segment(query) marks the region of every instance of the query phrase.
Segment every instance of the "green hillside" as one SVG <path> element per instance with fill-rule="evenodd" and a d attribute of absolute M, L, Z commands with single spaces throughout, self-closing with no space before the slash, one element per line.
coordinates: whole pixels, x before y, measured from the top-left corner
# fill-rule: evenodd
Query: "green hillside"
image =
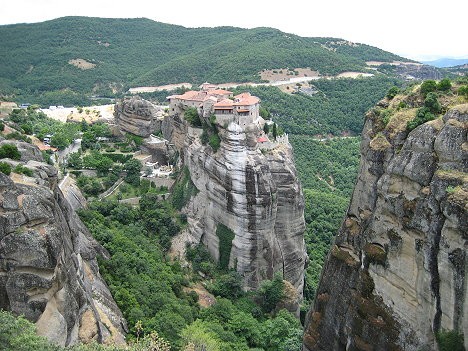
<path fill-rule="evenodd" d="M 367 45 L 349 45 L 339 39 L 327 38 L 305 38 L 268 28 L 245 29 L 229 27 L 191 29 L 157 22 L 147 19 L 112 19 L 77 17 L 65 17 L 40 23 L 0 26 L 0 61 L 0 90 L 3 95 L 21 93 L 25 96 L 37 96 L 46 92 L 61 91 L 109 96 L 135 85 L 155 85 L 187 81 L 195 84 L 207 80 L 213 82 L 240 81 L 259 81 L 259 70 L 283 67 L 309 67 L 323 74 L 334 74 L 344 71 L 366 69 L 365 60 L 389 61 L 403 58 Z M 67 62 L 80 58 L 95 67 L 84 70 Z"/>

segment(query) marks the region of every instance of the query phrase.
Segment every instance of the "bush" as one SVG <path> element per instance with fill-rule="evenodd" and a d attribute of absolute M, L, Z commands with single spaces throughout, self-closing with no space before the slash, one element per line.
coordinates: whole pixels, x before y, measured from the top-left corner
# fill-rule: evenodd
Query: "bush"
<path fill-rule="evenodd" d="M 463 97 L 468 98 L 468 85 L 463 85 L 465 86 L 461 86 L 458 90 L 458 95 L 465 96 Z"/>
<path fill-rule="evenodd" d="M 36 335 L 35 325 L 22 317 L 15 317 L 11 313 L 0 310 L 0 350 L 14 350 L 18 351 L 41 350 L 48 351 L 59 350 L 59 348 L 48 343 L 46 338 Z"/>
<path fill-rule="evenodd" d="M 21 155 L 16 146 L 12 144 L 5 144 L 0 147 L 0 159 L 5 158 L 11 158 L 9 159 L 19 160 L 21 157 Z"/>
<path fill-rule="evenodd" d="M 438 100 L 437 95 L 436 93 L 432 92 L 431 92 L 427 94 L 427 95 L 424 102 L 424 106 L 428 108 L 431 113 L 436 113 L 434 114 L 440 113 L 441 109 L 441 106 Z"/>
<path fill-rule="evenodd" d="M 394 98 L 399 92 L 399 88 L 395 86 L 392 86 L 394 87 L 390 88 L 386 95 L 386 97 L 390 100 Z"/>
<path fill-rule="evenodd" d="M 193 107 L 189 107 L 185 110 L 184 115 L 184 119 L 188 122 L 189 122 L 192 127 L 201 127 L 202 125 L 197 109 Z"/>
<path fill-rule="evenodd" d="M 421 84 L 420 91 L 423 96 L 426 97 L 426 95 L 430 92 L 435 92 L 437 89 L 437 83 L 433 80 L 426 80 Z"/>
<path fill-rule="evenodd" d="M 0 162 L 0 172 L 6 174 L 6 175 L 10 175 L 11 171 L 11 167 L 10 164 L 9 164 L 5 162 Z"/>
<path fill-rule="evenodd" d="M 429 121 L 435 119 L 435 115 L 431 113 L 429 109 L 427 107 L 423 107 L 417 110 L 416 116 L 413 120 L 408 122 L 407 125 L 407 131 L 411 131 L 420 125 Z"/>
<path fill-rule="evenodd" d="M 440 351 L 465 351 L 464 344 L 464 335 L 455 330 L 450 331 L 441 331 L 436 334 L 436 338 Z"/>
<path fill-rule="evenodd" d="M 209 140 L 209 144 L 212 148 L 215 153 L 217 152 L 221 144 L 221 140 L 218 134 L 214 134 L 210 136 Z"/>
<path fill-rule="evenodd" d="M 232 242 L 235 236 L 234 232 L 226 226 L 222 224 L 218 224 L 216 231 L 216 235 L 218 236 L 219 240 L 219 266 L 223 269 L 227 269 L 229 265 L 231 249 L 232 249 Z"/>
<path fill-rule="evenodd" d="M 16 173 L 21 174 L 23 174 L 27 176 L 32 177 L 33 175 L 33 171 L 30 169 L 26 167 L 21 165 L 17 165 L 14 169 L 13 171 Z"/>
<path fill-rule="evenodd" d="M 437 86 L 437 90 L 442 91 L 449 91 L 451 89 L 452 85 L 450 79 L 446 78 L 444 78 L 439 82 Z"/>

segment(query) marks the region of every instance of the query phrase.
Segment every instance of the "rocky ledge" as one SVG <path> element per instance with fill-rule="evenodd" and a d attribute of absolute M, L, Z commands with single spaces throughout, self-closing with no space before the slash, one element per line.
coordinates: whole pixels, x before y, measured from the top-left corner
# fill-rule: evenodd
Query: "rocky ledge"
<path fill-rule="evenodd" d="M 151 102 L 135 97 L 123 99 L 116 104 L 114 110 L 114 115 L 115 121 L 121 131 L 144 137 L 148 137 L 153 133 L 160 131 L 162 122 L 164 118 L 164 112 L 161 108 L 154 106 Z"/>
<path fill-rule="evenodd" d="M 26 143 L 1 140 L 1 144 L 15 144 L 21 153 L 21 159 L 17 161 L 6 159 L 1 160 L 14 166 L 20 164 L 32 171 L 32 176 L 11 172 L 10 177 L 0 172 L 0 308 L 25 317 L 36 324 L 38 333 L 47 337 L 55 343 L 62 346 L 91 341 L 125 344 L 124 333 L 127 326 L 106 285 L 100 275 L 96 258 L 98 254 L 105 257 L 107 253 L 93 238 L 67 202 L 58 187 L 56 168 L 43 163 L 41 154 L 37 148 Z"/>

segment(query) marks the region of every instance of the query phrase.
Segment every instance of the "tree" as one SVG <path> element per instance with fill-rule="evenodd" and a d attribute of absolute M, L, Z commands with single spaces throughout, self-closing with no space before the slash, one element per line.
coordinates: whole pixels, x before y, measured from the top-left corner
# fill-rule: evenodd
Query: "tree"
<path fill-rule="evenodd" d="M 437 90 L 441 91 L 445 91 L 445 92 L 450 90 L 452 86 L 450 79 L 446 78 L 444 78 L 439 82 L 437 86 Z"/>
<path fill-rule="evenodd" d="M 182 332 L 182 337 L 186 347 L 191 344 L 194 348 L 194 350 L 213 351 L 222 351 L 221 346 L 222 343 L 214 332 L 201 320 L 198 320 L 193 323 L 185 328 Z"/>
<path fill-rule="evenodd" d="M 112 167 L 113 163 L 112 159 L 111 159 L 108 157 L 100 155 L 102 156 L 97 160 L 96 165 L 96 169 L 98 173 L 98 174 L 103 175 L 107 174 L 110 168 Z"/>
<path fill-rule="evenodd" d="M 60 350 L 59 347 L 49 344 L 46 338 L 37 335 L 35 329 L 35 325 L 27 320 L 23 317 L 15 317 L 9 312 L 0 310 L 0 349 L 5 350 L 28 351 L 33 350 L 56 351 Z"/>
<path fill-rule="evenodd" d="M 268 313 L 272 311 L 276 306 L 279 301 L 284 297 L 284 284 L 281 274 L 277 273 L 272 281 L 267 280 L 263 282 L 260 288 L 259 292 L 261 299 L 261 305 L 264 312 Z"/>
<path fill-rule="evenodd" d="M 57 133 L 53 135 L 50 142 L 52 146 L 53 146 L 59 149 L 65 149 L 69 144 L 70 146 L 70 142 L 63 133 Z"/>
<path fill-rule="evenodd" d="M 273 130 L 272 132 L 274 140 L 276 141 L 277 137 L 277 126 L 275 122 L 273 125 Z"/>
<path fill-rule="evenodd" d="M 441 109 L 441 106 L 438 100 L 437 95 L 436 93 L 432 92 L 431 92 L 427 94 L 424 102 L 424 106 L 428 108 L 430 112 L 435 114 L 440 113 Z"/>
<path fill-rule="evenodd" d="M 437 85 L 436 81 L 432 80 L 426 80 L 421 84 L 420 91 L 423 96 L 426 97 L 426 96 L 429 92 L 433 92 L 437 90 Z"/>
<path fill-rule="evenodd" d="M 271 116 L 269 111 L 265 108 L 261 106 L 260 105 L 259 113 L 262 118 L 266 119 L 270 119 Z"/>
<path fill-rule="evenodd" d="M 201 127 L 202 125 L 197 109 L 194 107 L 188 107 L 184 112 L 184 119 L 188 122 L 189 122 L 191 126 L 196 127 Z"/>
<path fill-rule="evenodd" d="M 80 153 L 76 152 L 74 153 L 69 154 L 67 162 L 68 166 L 69 167 L 77 169 L 81 169 L 83 166 L 83 161 L 81 157 Z"/>
<path fill-rule="evenodd" d="M 395 86 L 392 86 L 394 87 L 390 88 L 386 95 L 386 97 L 390 100 L 394 98 L 399 92 L 399 88 Z"/>
<path fill-rule="evenodd" d="M 140 182 L 140 171 L 142 167 L 141 163 L 137 160 L 133 158 L 129 159 L 131 160 L 126 161 L 124 165 L 124 169 L 127 173 L 125 179 L 128 183 L 133 185 L 138 186 Z"/>
<path fill-rule="evenodd" d="M 269 131 L 269 126 L 266 122 L 263 127 L 263 130 L 266 135 L 268 135 Z"/>
<path fill-rule="evenodd" d="M 142 167 L 142 164 L 137 160 L 138 159 L 132 158 L 130 159 L 124 163 L 124 169 L 127 173 L 128 174 L 139 174 L 140 171 Z"/>

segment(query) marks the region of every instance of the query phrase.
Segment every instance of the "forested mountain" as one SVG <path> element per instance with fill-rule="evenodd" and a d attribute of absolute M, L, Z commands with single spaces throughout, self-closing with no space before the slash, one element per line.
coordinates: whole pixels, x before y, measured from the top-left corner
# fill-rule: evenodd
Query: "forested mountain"
<path fill-rule="evenodd" d="M 204 28 L 188 28 L 156 22 L 148 19 L 114 19 L 75 17 L 66 17 L 44 22 L 31 24 L 19 24 L 0 26 L 0 61 L 0 88 L 3 95 L 11 93 L 16 89 L 36 95 L 44 92 L 68 90 L 77 93 L 91 93 L 109 95 L 136 85 L 155 85 L 188 81 L 195 84 L 207 80 L 215 83 L 230 81 L 259 81 L 258 72 L 263 69 L 309 67 L 325 75 L 331 75 L 350 70 L 368 70 L 365 61 L 371 60 L 384 61 L 402 60 L 401 57 L 364 44 L 356 44 L 333 38 L 305 38 L 268 28 L 245 29 L 230 27 Z"/>

